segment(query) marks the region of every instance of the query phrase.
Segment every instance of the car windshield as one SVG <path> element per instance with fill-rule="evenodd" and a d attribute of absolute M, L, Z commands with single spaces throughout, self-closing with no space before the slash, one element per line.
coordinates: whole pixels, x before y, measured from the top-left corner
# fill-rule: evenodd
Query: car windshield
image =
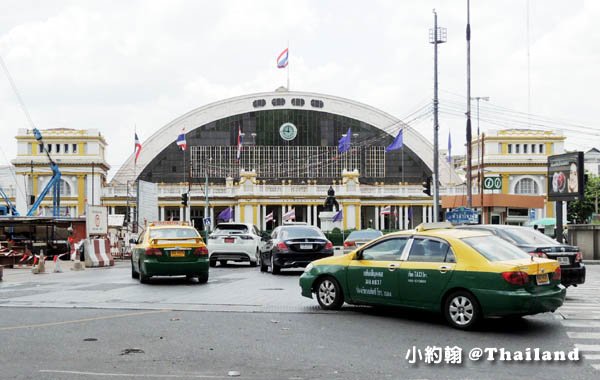
<path fill-rule="evenodd" d="M 506 235 L 517 244 L 536 245 L 559 245 L 559 243 L 553 239 L 547 236 L 542 233 L 531 228 L 521 227 L 523 228 L 509 228 L 502 230 Z"/>
<path fill-rule="evenodd" d="M 324 234 L 318 229 L 313 227 L 295 227 L 291 228 L 281 228 L 281 238 L 282 240 L 298 238 L 325 238 Z"/>
<path fill-rule="evenodd" d="M 362 230 L 358 231 L 355 231 L 351 232 L 348 236 L 346 240 L 350 241 L 357 240 L 370 240 L 374 239 L 383 235 L 384 234 L 380 231 L 374 230 Z"/>
<path fill-rule="evenodd" d="M 214 234 L 244 234 L 248 233 L 248 228 L 246 225 L 240 224 L 233 224 L 229 225 L 217 225 L 216 230 L 215 228 Z"/>
<path fill-rule="evenodd" d="M 149 239 L 174 238 L 194 238 L 199 237 L 199 235 L 195 228 L 162 228 L 158 229 L 151 229 L 149 233 Z"/>
<path fill-rule="evenodd" d="M 516 246 L 503 239 L 496 236 L 478 236 L 476 237 L 463 238 L 462 241 L 472 247 L 488 260 L 493 262 L 496 261 L 512 260 L 519 259 L 530 258 L 532 257 Z"/>

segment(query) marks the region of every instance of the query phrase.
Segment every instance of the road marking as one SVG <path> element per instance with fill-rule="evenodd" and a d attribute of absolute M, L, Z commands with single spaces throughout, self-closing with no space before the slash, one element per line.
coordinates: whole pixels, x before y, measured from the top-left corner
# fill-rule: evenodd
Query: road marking
<path fill-rule="evenodd" d="M 600 322 L 595 321 L 591 321 L 585 322 L 581 320 L 565 320 L 561 322 L 562 325 L 566 327 L 589 327 L 591 328 L 596 327 L 600 327 Z"/>
<path fill-rule="evenodd" d="M 168 374 L 160 375 L 156 374 L 122 373 L 113 373 L 91 372 L 76 371 L 60 370 L 40 370 L 39 373 L 54 373 L 69 374 L 84 375 L 104 377 L 132 377 L 155 378 L 179 378 L 183 379 L 188 378 L 200 378 L 223 379 L 230 378 L 229 376 L 213 375 L 190 374 L 184 375 L 166 375 Z"/>
<path fill-rule="evenodd" d="M 572 339 L 600 339 L 600 333 L 580 332 L 567 332 L 567 335 Z"/>
<path fill-rule="evenodd" d="M 169 309 L 162 309 L 160 310 L 156 310 L 140 312 L 121 314 L 89 318 L 67 321 L 54 322 L 38 324 L 16 326 L 0 327 L 0 331 L 13 330 L 35 328 L 54 326 L 70 324 L 75 323 L 81 323 L 109 319 L 120 318 L 143 315 L 148 314 L 161 313 L 173 311 Z"/>
<path fill-rule="evenodd" d="M 600 355 L 583 355 L 584 359 L 589 360 L 600 360 Z"/>
<path fill-rule="evenodd" d="M 600 370 L 600 364 L 592 364 L 592 367 L 597 370 Z"/>
<path fill-rule="evenodd" d="M 579 344 L 575 344 L 576 348 L 578 348 L 580 352 L 581 351 L 591 351 L 593 352 L 600 351 L 600 345 L 591 345 Z"/>

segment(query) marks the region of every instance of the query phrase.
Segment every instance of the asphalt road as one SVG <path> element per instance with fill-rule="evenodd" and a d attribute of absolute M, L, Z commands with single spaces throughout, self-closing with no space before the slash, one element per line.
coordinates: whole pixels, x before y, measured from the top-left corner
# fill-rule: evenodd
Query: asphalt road
<path fill-rule="evenodd" d="M 533 316 L 515 321 L 498 319 L 488 320 L 475 332 L 463 332 L 448 328 L 441 316 L 399 309 L 380 309 L 365 307 L 344 307 L 340 312 L 322 312 L 316 306 L 316 301 L 300 297 L 297 281 L 300 272 L 287 272 L 282 276 L 261 273 L 255 268 L 237 266 L 211 268 L 211 278 L 206 286 L 180 279 L 158 279 L 147 285 L 142 285 L 131 279 L 128 266 L 120 263 L 116 268 L 47 274 L 35 276 L 24 270 L 5 270 L 5 280 L 0 283 L 0 379 L 121 379 L 152 378 L 165 379 L 230 378 L 239 373 L 239 378 L 256 379 L 428 379 L 526 379 L 546 378 L 594 379 L 600 374 L 595 355 L 600 354 L 600 266 L 589 267 L 587 287 L 569 288 L 567 304 L 556 313 Z M 469 360 L 468 353 L 475 348 L 503 348 L 512 352 L 532 350 L 569 351 L 577 347 L 581 349 L 579 361 L 553 362 L 533 362 Z M 427 347 L 455 347 L 462 348 L 462 364 L 428 364 L 421 360 L 410 364 L 410 353 L 420 351 L 425 358 Z"/>

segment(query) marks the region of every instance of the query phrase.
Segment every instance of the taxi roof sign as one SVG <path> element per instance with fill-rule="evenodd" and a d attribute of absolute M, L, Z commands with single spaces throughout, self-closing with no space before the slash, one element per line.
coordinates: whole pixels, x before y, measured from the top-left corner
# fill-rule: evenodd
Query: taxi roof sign
<path fill-rule="evenodd" d="M 190 226 L 190 223 L 186 221 L 154 221 L 149 224 L 149 227 L 166 226 Z"/>
<path fill-rule="evenodd" d="M 417 232 L 421 232 L 430 230 L 439 229 L 444 229 L 453 228 L 453 227 L 452 223 L 448 222 L 437 222 L 435 223 L 423 223 L 417 226 L 415 229 Z"/>

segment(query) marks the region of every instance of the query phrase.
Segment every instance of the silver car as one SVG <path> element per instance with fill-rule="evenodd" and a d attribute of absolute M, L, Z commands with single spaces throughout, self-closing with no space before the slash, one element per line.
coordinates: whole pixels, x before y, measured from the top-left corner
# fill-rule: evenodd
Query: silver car
<path fill-rule="evenodd" d="M 370 241 L 379 237 L 383 235 L 382 231 L 371 229 L 366 229 L 364 230 L 359 230 L 351 232 L 348 236 L 344 241 L 344 254 L 348 253 L 354 250 Z"/>

